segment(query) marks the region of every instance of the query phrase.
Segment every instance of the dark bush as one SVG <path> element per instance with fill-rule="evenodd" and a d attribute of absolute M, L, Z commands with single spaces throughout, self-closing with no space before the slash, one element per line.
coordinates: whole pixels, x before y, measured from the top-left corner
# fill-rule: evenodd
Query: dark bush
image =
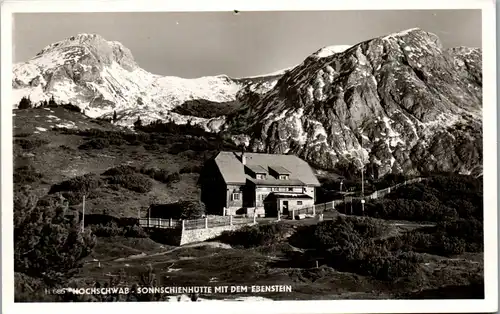
<path fill-rule="evenodd" d="M 341 216 L 335 220 L 322 222 L 316 225 L 299 229 L 291 239 L 291 243 L 302 245 L 304 248 L 315 249 L 316 258 L 321 258 L 329 265 L 341 271 L 355 272 L 359 274 L 372 276 L 381 280 L 394 280 L 401 277 L 408 277 L 416 272 L 421 261 L 417 255 L 398 251 L 392 253 L 388 248 L 393 248 L 382 241 L 375 241 L 375 237 L 379 237 L 388 229 L 382 222 L 369 219 L 355 219 Z"/>
<path fill-rule="evenodd" d="M 360 261 L 359 268 L 363 270 L 364 273 L 380 280 L 394 281 L 395 280 L 402 277 L 409 277 L 415 274 L 419 268 L 419 264 L 423 262 L 423 258 L 421 256 L 411 252 L 399 252 L 397 253 L 389 254 L 385 256 L 375 255 L 370 256 Z"/>
<path fill-rule="evenodd" d="M 96 224 L 90 225 L 93 234 L 99 237 L 108 237 L 121 236 L 135 238 L 144 238 L 148 237 L 147 233 L 138 225 L 119 226 L 115 221 L 111 221 L 105 224 Z"/>
<path fill-rule="evenodd" d="M 79 146 L 78 148 L 82 150 L 101 149 L 102 149 L 106 148 L 110 146 L 110 142 L 106 139 L 99 138 L 95 138 L 88 141 Z"/>
<path fill-rule="evenodd" d="M 240 107 L 240 103 L 237 101 L 233 101 L 221 103 L 202 99 L 196 99 L 194 100 L 189 100 L 185 102 L 181 105 L 174 108 L 173 112 L 183 115 L 200 117 L 208 119 L 222 116 L 226 116 L 230 114 L 235 112 Z"/>
<path fill-rule="evenodd" d="M 121 165 L 107 170 L 101 175 L 108 176 L 129 175 L 139 172 L 139 170 L 135 167 L 128 165 Z"/>
<path fill-rule="evenodd" d="M 54 201 L 38 202 L 37 198 L 33 192 L 28 189 L 24 189 L 14 192 L 14 271 L 38 278 L 50 285 L 61 283 L 72 277 L 83 265 L 83 259 L 89 255 L 95 245 L 95 237 L 88 231 L 82 232 L 80 228 L 81 222 L 77 216 L 70 217 L 64 216 L 64 209 Z"/>
<path fill-rule="evenodd" d="M 376 200 L 369 200 L 365 205 L 365 210 L 363 214 L 362 210 L 360 201 L 354 201 L 353 204 L 354 214 L 359 215 L 365 214 L 364 215 L 372 217 L 384 219 L 405 220 L 425 222 L 434 222 L 446 220 L 453 220 L 458 218 L 458 214 L 456 210 L 439 203 L 431 203 L 424 201 L 420 201 L 412 199 L 378 199 Z"/>
<path fill-rule="evenodd" d="M 13 175 L 14 183 L 20 185 L 31 184 L 35 182 L 38 182 L 43 176 L 41 173 L 37 172 L 35 168 L 30 165 L 26 165 L 28 166 L 23 166 L 15 168 Z"/>
<path fill-rule="evenodd" d="M 437 176 L 418 183 L 400 187 L 388 195 L 384 199 L 370 200 L 366 203 L 364 214 L 361 210 L 361 205 L 359 201 L 353 202 L 354 214 L 359 215 L 363 214 L 368 216 L 386 219 L 435 222 L 452 221 L 459 219 L 475 220 L 482 221 L 483 217 L 483 203 L 482 180 L 471 176 L 451 175 L 445 176 Z"/>
<path fill-rule="evenodd" d="M 134 225 L 132 226 L 128 226 L 124 227 L 124 231 L 123 234 L 125 237 L 142 238 L 146 238 L 149 236 L 148 235 L 144 229 L 138 225 Z"/>
<path fill-rule="evenodd" d="M 195 165 L 189 165 L 191 166 L 186 166 L 182 168 L 181 169 L 179 172 L 180 174 L 187 173 L 201 173 L 203 167 Z"/>
<path fill-rule="evenodd" d="M 150 211 L 151 217 L 155 217 L 167 219 L 169 218 L 176 219 L 195 219 L 202 218 L 206 214 L 206 210 L 205 206 L 202 202 L 198 201 L 181 201 L 176 203 L 164 204 L 151 204 Z"/>
<path fill-rule="evenodd" d="M 26 150 L 33 150 L 49 143 L 48 141 L 43 139 L 37 138 L 25 139 L 27 138 L 22 138 L 20 139 L 16 139 L 15 138 L 14 143 L 18 145 L 22 148 Z"/>
<path fill-rule="evenodd" d="M 144 148 L 149 151 L 157 151 L 161 149 L 161 146 L 160 145 L 156 143 L 152 143 L 152 144 L 145 145 Z"/>
<path fill-rule="evenodd" d="M 29 97 L 23 97 L 20 102 L 18 106 L 18 109 L 28 109 L 33 108 L 33 105 Z"/>
<path fill-rule="evenodd" d="M 140 171 L 141 173 L 150 177 L 155 180 L 166 184 L 175 183 L 179 181 L 180 181 L 180 177 L 179 173 L 175 172 L 173 173 L 169 173 L 166 169 L 154 168 L 142 168 Z"/>
<path fill-rule="evenodd" d="M 224 231 L 216 240 L 235 246 L 242 246 L 246 248 L 272 245 L 284 240 L 290 233 L 292 229 L 289 225 L 276 223 L 271 224 L 259 225 L 251 226 L 247 226 L 235 231 Z"/>
<path fill-rule="evenodd" d="M 50 188 L 49 194 L 64 191 L 68 191 L 88 193 L 96 189 L 101 186 L 103 182 L 98 175 L 91 173 L 76 177 L 73 178 L 54 185 Z"/>
<path fill-rule="evenodd" d="M 118 227 L 118 226 L 115 221 L 111 221 L 104 225 L 98 224 L 100 225 L 91 225 L 90 227 L 92 231 L 93 234 L 99 237 L 112 237 L 120 235 L 123 235 L 123 228 Z"/>
<path fill-rule="evenodd" d="M 179 173 L 177 172 L 173 172 L 175 173 L 170 174 L 167 179 L 167 182 L 170 183 L 175 183 L 179 182 L 181 178 Z"/>
<path fill-rule="evenodd" d="M 67 104 L 62 104 L 61 107 L 69 111 L 81 113 L 81 109 L 77 106 L 70 103 L 65 103 Z"/>
<path fill-rule="evenodd" d="M 59 148 L 64 150 L 69 151 L 73 150 L 74 149 L 66 145 L 60 145 Z"/>
<path fill-rule="evenodd" d="M 22 138 L 31 136 L 33 133 L 17 133 L 19 134 L 14 134 L 14 137 L 17 137 Z"/>
<path fill-rule="evenodd" d="M 132 174 L 118 175 L 108 177 L 108 183 L 113 184 L 117 184 L 125 188 L 135 192 L 142 193 L 146 193 L 152 190 L 153 185 L 150 179 L 141 174 L 137 173 Z"/>
<path fill-rule="evenodd" d="M 437 255 L 446 256 L 460 254 L 464 252 L 482 252 L 484 248 L 483 230 L 483 226 L 482 222 L 476 221 L 456 220 L 458 221 L 448 221 L 440 223 L 435 227 L 424 229 L 413 230 L 402 235 L 392 238 L 383 241 L 385 246 L 390 250 L 398 250 L 419 252 L 423 252 Z"/>

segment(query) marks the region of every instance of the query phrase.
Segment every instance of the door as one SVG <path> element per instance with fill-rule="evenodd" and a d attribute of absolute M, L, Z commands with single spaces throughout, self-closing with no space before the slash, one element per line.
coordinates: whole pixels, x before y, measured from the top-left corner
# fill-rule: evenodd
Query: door
<path fill-rule="evenodd" d="M 288 201 L 283 201 L 282 204 L 282 214 L 284 215 L 288 215 L 289 213 Z"/>

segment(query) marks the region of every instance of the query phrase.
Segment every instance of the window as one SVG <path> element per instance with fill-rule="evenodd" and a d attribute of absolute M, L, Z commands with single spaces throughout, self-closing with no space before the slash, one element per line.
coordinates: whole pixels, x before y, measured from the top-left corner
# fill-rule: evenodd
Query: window
<path fill-rule="evenodd" d="M 273 189 L 272 187 L 272 191 L 279 191 L 279 188 L 278 187 L 274 187 Z"/>
<path fill-rule="evenodd" d="M 293 191 L 293 189 L 294 188 L 290 187 L 289 186 L 288 191 L 292 192 L 290 191 Z"/>
<path fill-rule="evenodd" d="M 282 180 L 288 180 L 288 175 L 279 175 L 279 179 Z"/>
<path fill-rule="evenodd" d="M 256 179 L 261 179 L 261 180 L 265 179 L 265 174 L 256 174 Z"/>
<path fill-rule="evenodd" d="M 232 200 L 240 200 L 240 193 L 233 193 L 232 196 Z"/>
<path fill-rule="evenodd" d="M 302 201 L 297 201 L 297 205 L 302 205 Z"/>

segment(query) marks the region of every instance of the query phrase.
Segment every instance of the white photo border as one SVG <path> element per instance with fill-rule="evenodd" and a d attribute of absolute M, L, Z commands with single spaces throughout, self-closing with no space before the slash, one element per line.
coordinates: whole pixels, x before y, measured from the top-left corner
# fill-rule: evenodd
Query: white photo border
<path fill-rule="evenodd" d="M 243 1 L 227 0 L 137 1 L 133 0 L 97 1 L 92 0 L 78 1 L 7 1 L 1 2 L 1 98 L 2 102 L 1 113 L 1 141 L 2 271 L 2 313 L 81 313 L 113 311 L 128 312 L 181 312 L 202 311 L 206 313 L 385 313 L 497 312 L 498 308 L 497 178 L 496 73 L 496 30 L 495 1 L 491 0 L 394 0 L 353 0 L 340 2 L 316 0 L 301 1 L 279 0 L 250 0 Z M 13 242 L 13 205 L 12 108 L 9 101 L 12 85 L 12 42 L 13 14 L 25 12 L 147 12 L 186 11 L 232 11 L 236 9 L 242 11 L 302 11 L 325 10 L 385 10 L 444 9 L 482 9 L 483 83 L 483 123 L 484 171 L 484 237 L 485 245 L 484 260 L 485 300 L 393 300 L 281 301 L 231 302 L 230 301 L 161 303 L 157 302 L 117 303 L 45 303 L 14 303 Z"/>

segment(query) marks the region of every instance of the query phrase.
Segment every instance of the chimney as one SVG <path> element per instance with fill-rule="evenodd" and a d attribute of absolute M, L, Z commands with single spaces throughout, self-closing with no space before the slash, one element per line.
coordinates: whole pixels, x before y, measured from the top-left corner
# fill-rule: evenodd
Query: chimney
<path fill-rule="evenodd" d="M 246 160 L 245 149 L 244 145 L 242 145 L 241 152 L 241 161 L 243 165 L 246 165 Z"/>

